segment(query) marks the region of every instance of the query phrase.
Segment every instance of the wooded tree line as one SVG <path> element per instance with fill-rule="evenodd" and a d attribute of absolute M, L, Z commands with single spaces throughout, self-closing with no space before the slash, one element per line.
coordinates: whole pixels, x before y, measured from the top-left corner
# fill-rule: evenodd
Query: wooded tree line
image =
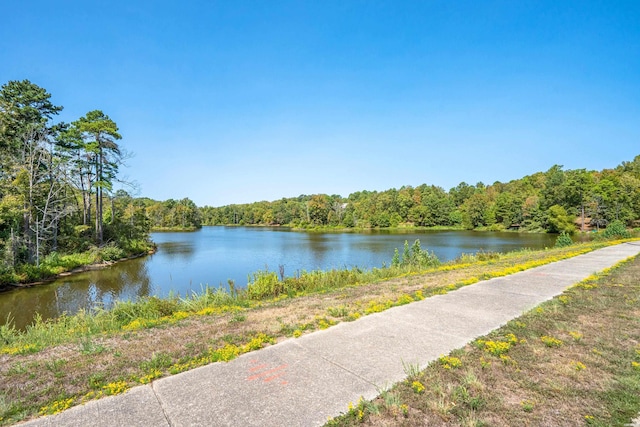
<path fill-rule="evenodd" d="M 146 214 L 152 229 L 156 230 L 169 229 L 178 229 L 182 230 L 197 229 L 201 228 L 202 222 L 200 211 L 196 204 L 188 198 L 177 200 L 170 199 L 165 201 L 157 201 L 146 198 L 142 199 L 146 208 Z"/>
<path fill-rule="evenodd" d="M 486 228 L 494 230 L 517 229 L 529 231 L 568 232 L 584 229 L 602 228 L 614 220 L 620 220 L 628 226 L 640 226 L 640 156 L 613 169 L 590 171 L 584 169 L 566 170 L 557 164 L 545 172 L 540 172 L 506 183 L 496 182 L 491 185 L 462 183 L 447 191 L 440 187 L 424 184 L 414 188 L 410 186 L 382 191 L 362 191 L 351 194 L 346 198 L 336 195 L 303 195 L 296 198 L 285 198 L 276 201 L 201 208 L 203 223 L 207 225 L 289 225 L 305 227 L 322 226 L 351 227 L 396 227 L 400 225 L 425 226 L 459 226 L 469 229 Z"/>
<path fill-rule="evenodd" d="M 118 143 L 121 138 L 117 125 L 109 116 L 99 110 L 91 111 L 69 124 L 54 120 L 64 107 L 52 103 L 50 93 L 28 80 L 7 82 L 0 89 L 0 270 L 22 264 L 39 264 L 41 259 L 52 252 L 81 252 L 93 245 L 100 246 L 106 243 L 113 243 L 125 248 L 134 241 L 147 239 L 149 227 L 144 204 L 131 198 L 124 192 L 114 192 L 114 184 L 119 181 L 118 172 L 126 155 Z"/>

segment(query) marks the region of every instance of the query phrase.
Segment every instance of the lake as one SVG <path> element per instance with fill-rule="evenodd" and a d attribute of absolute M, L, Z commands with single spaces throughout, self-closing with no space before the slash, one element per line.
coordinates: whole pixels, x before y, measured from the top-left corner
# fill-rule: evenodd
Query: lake
<path fill-rule="evenodd" d="M 23 328 L 33 321 L 36 312 L 44 319 L 55 318 L 64 312 L 71 313 L 100 306 L 108 308 L 117 300 L 134 300 L 140 297 L 154 295 L 165 297 L 171 294 L 182 295 L 200 291 L 206 286 L 227 287 L 228 280 L 233 280 L 237 288 L 246 286 L 250 273 L 266 269 L 277 272 L 283 266 L 285 275 L 292 276 L 302 270 L 360 267 L 366 269 L 390 264 L 395 247 L 401 252 L 406 239 L 411 244 L 419 238 L 422 249 L 432 251 L 442 261 L 452 260 L 464 253 L 475 253 L 481 250 L 487 251 L 506 252 L 524 248 L 538 249 L 554 246 L 556 236 L 545 234 L 527 234 L 499 232 L 449 231 L 391 231 L 378 230 L 363 232 L 313 232 L 295 231 L 282 227 L 205 227 L 195 232 L 178 232 L 152 233 L 151 237 L 158 246 L 157 252 L 149 256 L 119 263 L 105 269 L 76 274 L 45 285 L 18 289 L 0 293 L 0 323 L 4 323 L 10 312 L 16 327 Z"/>

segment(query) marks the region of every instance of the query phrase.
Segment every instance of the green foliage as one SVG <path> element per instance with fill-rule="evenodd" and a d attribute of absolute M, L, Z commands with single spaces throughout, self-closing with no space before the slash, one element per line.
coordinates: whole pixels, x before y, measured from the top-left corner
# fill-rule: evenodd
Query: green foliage
<path fill-rule="evenodd" d="M 420 241 L 416 240 L 410 247 L 407 241 L 401 257 L 396 247 L 390 268 L 373 269 L 364 271 L 356 267 L 349 269 L 335 269 L 324 271 L 319 270 L 311 271 L 303 271 L 294 277 L 283 277 L 279 279 L 277 274 L 268 270 L 259 271 L 249 276 L 248 284 L 241 296 L 253 300 L 259 300 L 277 297 L 284 295 L 291 297 L 302 293 L 333 289 L 365 282 L 369 282 L 396 276 L 405 272 L 416 272 L 436 267 L 441 264 L 439 260 L 434 254 L 421 249 Z"/>
<path fill-rule="evenodd" d="M 401 261 L 398 249 L 396 248 L 395 247 L 394 254 L 392 260 L 392 266 L 399 266 Z M 408 241 L 407 244 L 408 246 Z"/>
<path fill-rule="evenodd" d="M 206 286 L 199 292 L 194 292 L 189 296 L 184 298 L 180 298 L 180 303 L 182 308 L 189 311 L 197 312 L 208 307 L 241 305 L 244 303 L 238 299 L 238 295 L 235 291 L 231 281 L 229 291 L 222 288 L 216 288 L 216 289 Z"/>
<path fill-rule="evenodd" d="M 401 268 L 408 268 L 412 270 L 418 270 L 433 267 L 440 265 L 440 260 L 432 253 L 430 253 L 421 249 L 421 245 L 419 240 L 415 240 L 410 249 L 409 246 L 408 241 L 405 241 L 403 253 L 401 259 L 396 247 L 392 261 L 392 267 Z"/>
<path fill-rule="evenodd" d="M 125 251 L 121 248 L 113 244 L 109 244 L 99 248 L 94 248 L 92 252 L 95 254 L 95 261 L 99 263 L 102 262 L 109 262 L 116 261 L 125 257 L 126 255 Z"/>
<path fill-rule="evenodd" d="M 152 246 L 148 240 L 142 241 L 128 241 L 124 248 L 119 247 L 112 244 L 100 248 L 94 247 L 85 252 L 72 254 L 61 254 L 57 252 L 52 252 L 43 259 L 39 265 L 27 264 L 20 265 L 15 269 L 8 267 L 0 267 L 0 286 L 18 283 L 26 283 L 44 280 L 61 273 L 72 270 L 76 268 L 106 261 L 116 261 L 131 255 L 149 252 Z"/>
<path fill-rule="evenodd" d="M 508 183 L 497 182 L 491 185 L 461 183 L 447 192 L 442 188 L 423 184 L 417 187 L 406 186 L 381 192 L 363 191 L 352 193 L 346 198 L 335 195 L 307 195 L 270 202 L 265 201 L 248 204 L 201 208 L 202 222 L 207 225 L 288 225 L 296 227 L 339 227 L 356 228 L 412 226 L 425 227 L 463 227 L 469 229 L 481 228 L 496 231 L 515 229 L 532 232 L 573 233 L 576 228 L 575 223 L 584 211 L 586 222 L 604 228 L 607 222 L 619 219 L 628 224 L 640 219 L 640 155 L 631 162 L 625 162 L 616 169 L 598 172 L 581 169 L 564 171 L 561 165 L 555 165 L 546 172 L 539 172 Z"/>
<path fill-rule="evenodd" d="M 82 265 L 119 259 L 136 251 L 145 252 L 150 246 L 148 239 L 149 228 L 144 206 L 129 197 L 115 199 L 112 195 L 123 153 L 116 142 L 121 136 L 114 121 L 101 111 L 95 109 L 69 125 L 52 121 L 63 108 L 52 104 L 50 93 L 27 80 L 7 82 L 0 89 L 0 284 L 35 281 L 41 280 Z M 107 213 L 102 208 L 107 196 L 111 202 Z M 103 240 L 109 241 L 108 245 L 102 247 Z"/>
<path fill-rule="evenodd" d="M 178 201 L 171 199 L 163 202 L 159 202 L 148 200 L 146 206 L 146 218 L 148 218 L 150 228 L 158 230 L 169 229 L 199 229 L 202 225 L 202 216 L 200 211 L 192 200 L 185 198 Z"/>
<path fill-rule="evenodd" d="M 249 277 L 249 282 L 246 289 L 246 293 L 249 299 L 260 300 L 269 297 L 275 297 L 285 292 L 285 283 L 279 280 L 276 273 L 266 270 L 253 273 L 253 275 Z"/>
<path fill-rule="evenodd" d="M 556 238 L 555 247 L 564 247 L 573 245 L 573 241 L 568 233 L 564 232 L 563 232 Z"/>
<path fill-rule="evenodd" d="M 548 213 L 548 225 L 549 223 L 548 231 L 552 233 L 564 233 L 573 234 L 575 231 L 575 226 L 573 223 L 573 218 L 567 214 L 566 209 L 558 205 L 554 205 L 549 208 Z"/>
<path fill-rule="evenodd" d="M 630 238 L 631 234 L 626 228 L 622 221 L 617 220 L 610 223 L 604 231 L 603 236 L 607 239 L 617 239 Z"/>
<path fill-rule="evenodd" d="M 243 294 L 243 295 L 252 300 L 258 300 L 277 297 L 282 295 L 293 296 L 302 293 L 309 292 L 313 292 L 325 289 L 333 289 L 358 283 L 364 280 L 368 277 L 367 273 L 357 268 L 353 268 L 348 270 L 340 270 L 336 269 L 324 271 L 320 270 L 308 271 L 302 271 L 295 277 L 286 277 L 280 281 L 276 273 L 265 270 L 253 274 Z"/>
<path fill-rule="evenodd" d="M 154 296 L 142 298 L 135 302 L 129 301 L 118 301 L 108 313 L 115 323 L 121 325 L 125 325 L 137 319 L 158 319 L 164 316 L 169 316 L 180 309 L 179 299 L 174 297 L 166 298 L 162 299 Z"/>

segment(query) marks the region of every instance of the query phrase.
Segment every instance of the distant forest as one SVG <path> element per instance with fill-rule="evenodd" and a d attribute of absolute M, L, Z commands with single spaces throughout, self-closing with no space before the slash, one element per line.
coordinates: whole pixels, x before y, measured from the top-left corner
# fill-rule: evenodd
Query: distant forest
<path fill-rule="evenodd" d="M 424 227 L 458 227 L 467 229 L 512 230 L 559 233 L 604 228 L 610 222 L 618 220 L 630 227 L 640 227 L 640 155 L 629 162 L 624 162 L 614 169 L 591 171 L 585 169 L 565 170 L 559 165 L 555 165 L 545 172 L 540 172 L 506 183 L 496 182 L 490 185 L 479 183 L 472 185 L 463 182 L 447 191 L 438 186 L 423 184 L 416 187 L 409 186 L 383 191 L 358 191 L 345 198 L 338 195 L 316 194 L 278 200 L 213 207 L 205 206 L 199 210 L 204 225 L 287 225 L 304 228 L 323 227 L 362 228 L 380 228 L 409 226 Z"/>

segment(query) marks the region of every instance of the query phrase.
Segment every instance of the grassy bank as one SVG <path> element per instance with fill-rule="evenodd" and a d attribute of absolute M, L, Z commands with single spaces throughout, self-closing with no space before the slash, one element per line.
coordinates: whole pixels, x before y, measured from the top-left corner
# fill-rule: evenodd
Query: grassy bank
<path fill-rule="evenodd" d="M 302 273 L 297 277 L 286 279 L 273 272 L 258 272 L 246 291 L 205 289 L 201 293 L 182 298 L 146 298 L 136 302 L 118 302 L 112 310 L 61 317 L 54 321 L 38 321 L 23 332 L 6 325 L 0 328 L 0 426 L 42 414 L 49 414 L 100 396 L 119 393 L 135 385 L 216 361 L 224 361 L 287 337 L 294 337 L 344 321 L 351 321 L 365 315 L 459 288 L 488 278 L 501 276 L 587 252 L 609 243 L 600 242 L 542 251 L 522 251 L 506 254 L 484 253 L 463 256 L 454 262 L 439 265 L 425 252 L 414 247 L 406 249 L 389 268 L 362 271 L 357 269 Z"/>
<path fill-rule="evenodd" d="M 154 227 L 149 231 L 154 232 L 194 232 L 199 230 L 203 227 Z"/>
<path fill-rule="evenodd" d="M 108 263 L 147 253 L 154 248 L 153 244 L 144 240 L 129 241 L 125 247 L 121 247 L 110 244 L 100 247 L 94 247 L 85 252 L 70 254 L 60 254 L 55 251 L 44 258 L 39 265 L 27 264 L 20 265 L 15 269 L 0 270 L 0 289 L 17 284 L 26 284 L 49 280 L 63 273 L 73 271 L 83 267 Z"/>
<path fill-rule="evenodd" d="M 461 226 L 434 226 L 428 227 L 420 226 L 416 226 L 410 223 L 406 223 L 391 227 L 378 227 L 362 226 L 346 227 L 342 225 L 327 225 L 305 224 L 289 224 L 284 226 L 292 229 L 292 230 L 312 232 L 334 232 L 359 233 L 376 231 L 393 232 L 431 231 L 454 231 L 465 230 L 465 228 Z"/>
<path fill-rule="evenodd" d="M 327 426 L 383 425 L 421 426 L 426 425 L 487 426 L 542 425 L 565 426 L 626 426 L 640 411 L 640 273 L 640 258 L 636 257 L 604 274 L 593 276 L 499 329 L 448 355 L 444 355 L 421 372 L 417 367 L 406 366 L 407 380 L 386 391 L 372 401 L 362 401 L 351 404 L 345 415 L 328 422 Z"/>

